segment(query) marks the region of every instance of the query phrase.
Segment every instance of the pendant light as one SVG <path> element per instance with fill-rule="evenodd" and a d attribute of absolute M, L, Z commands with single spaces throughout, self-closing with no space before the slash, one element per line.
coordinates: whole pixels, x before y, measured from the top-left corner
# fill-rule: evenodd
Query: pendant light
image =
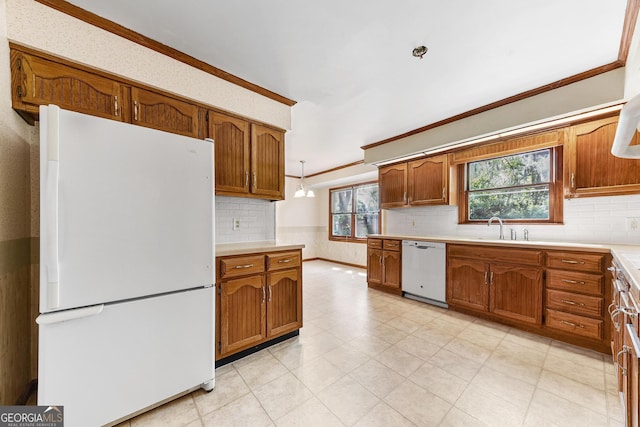
<path fill-rule="evenodd" d="M 300 164 L 301 162 L 301 180 L 294 195 L 295 198 L 306 197 L 315 197 L 314 191 L 310 189 L 307 191 L 305 190 L 304 185 L 304 165 L 305 161 L 301 159 Z"/>

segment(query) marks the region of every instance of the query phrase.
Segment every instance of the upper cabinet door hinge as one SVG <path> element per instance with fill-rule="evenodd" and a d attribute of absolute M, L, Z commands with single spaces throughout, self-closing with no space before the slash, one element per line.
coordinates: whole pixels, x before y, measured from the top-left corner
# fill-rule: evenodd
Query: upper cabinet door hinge
<path fill-rule="evenodd" d="M 21 71 L 22 69 L 22 60 L 23 59 L 19 58 L 17 60 L 17 69 Z"/>
<path fill-rule="evenodd" d="M 209 121 L 209 111 L 206 111 L 205 115 L 205 119 L 208 123 Z"/>
<path fill-rule="evenodd" d="M 20 98 L 23 96 L 22 89 L 22 88 L 19 84 L 16 89 L 17 97 Z"/>

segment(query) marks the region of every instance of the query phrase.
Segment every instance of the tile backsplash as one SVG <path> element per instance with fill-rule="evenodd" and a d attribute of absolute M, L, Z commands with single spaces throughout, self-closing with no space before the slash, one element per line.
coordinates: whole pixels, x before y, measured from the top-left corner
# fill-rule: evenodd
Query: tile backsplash
<path fill-rule="evenodd" d="M 225 243 L 235 243 L 239 242 L 275 240 L 275 202 L 263 200 L 237 197 L 215 196 L 215 228 L 216 244 Z M 239 221 L 239 227 L 236 231 L 233 228 L 234 219 Z"/>
<path fill-rule="evenodd" d="M 505 238 L 510 238 L 509 228 L 515 228 L 518 240 L 522 240 L 522 229 L 526 228 L 529 232 L 529 240 L 566 241 L 597 243 L 640 244 L 640 228 L 633 230 L 628 224 L 631 218 L 640 218 L 640 195 L 593 197 L 564 200 L 564 224 L 552 225 L 537 225 L 505 224 Z M 435 206 L 385 210 L 385 234 L 428 236 L 459 236 L 464 237 L 497 239 L 499 234 L 498 225 L 461 225 L 457 223 L 458 206 Z"/>

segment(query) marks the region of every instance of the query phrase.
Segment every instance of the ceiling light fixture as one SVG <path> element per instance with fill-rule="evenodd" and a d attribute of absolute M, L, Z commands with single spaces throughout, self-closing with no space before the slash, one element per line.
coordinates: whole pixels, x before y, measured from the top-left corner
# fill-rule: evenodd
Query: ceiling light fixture
<path fill-rule="evenodd" d="M 295 198 L 306 197 L 315 197 L 313 190 L 309 189 L 307 192 L 304 188 L 304 165 L 305 161 L 301 159 L 300 164 L 301 162 L 301 180 L 294 195 Z"/>
<path fill-rule="evenodd" d="M 412 54 L 414 57 L 418 57 L 421 59 L 423 58 L 423 54 L 424 55 L 427 53 L 428 49 L 426 46 L 422 45 L 423 46 L 419 46 L 413 49 Z"/>

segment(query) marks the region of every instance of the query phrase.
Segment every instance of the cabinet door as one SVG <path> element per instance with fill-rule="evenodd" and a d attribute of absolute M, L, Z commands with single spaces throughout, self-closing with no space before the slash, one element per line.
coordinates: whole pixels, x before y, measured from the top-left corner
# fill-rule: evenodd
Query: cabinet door
<path fill-rule="evenodd" d="M 448 199 L 448 187 L 447 183 L 448 179 L 447 159 L 447 155 L 441 155 L 413 161 L 408 163 L 408 186 L 409 190 L 408 203 L 412 205 L 439 205 L 446 204 Z"/>
<path fill-rule="evenodd" d="M 542 321 L 543 269 L 538 268 L 498 264 L 491 264 L 489 276 L 490 311 L 496 314 L 509 319 L 536 325 L 541 325 Z"/>
<path fill-rule="evenodd" d="M 383 285 L 399 289 L 401 288 L 401 253 L 397 251 L 388 251 L 384 250 L 383 253 Z"/>
<path fill-rule="evenodd" d="M 369 248 L 367 252 L 367 282 L 375 284 L 382 284 L 382 257 L 383 251 L 379 249 L 373 249 Z"/>
<path fill-rule="evenodd" d="M 135 124 L 160 130 L 198 138 L 198 107 L 188 103 L 153 92 L 138 88 L 132 86 L 131 91 L 131 99 L 133 110 L 132 121 Z"/>
<path fill-rule="evenodd" d="M 39 105 L 55 104 L 64 109 L 89 114 L 95 116 L 122 121 L 122 89 L 120 84 L 108 79 L 47 60 L 12 50 L 11 55 L 12 77 L 12 95 L 13 107 L 18 110 L 26 111 L 37 114 Z"/>
<path fill-rule="evenodd" d="M 617 116 L 570 127 L 567 149 L 565 184 L 567 197 L 596 196 L 637 193 L 640 189 L 640 160 L 618 158 L 611 154 L 611 149 L 616 130 L 618 120 Z M 637 132 L 630 144 L 635 145 L 640 143 Z"/>
<path fill-rule="evenodd" d="M 302 325 L 302 290 L 301 269 L 291 269 L 268 273 L 267 306 L 267 337 L 272 337 L 284 334 L 299 329 Z"/>
<path fill-rule="evenodd" d="M 221 348 L 220 353 L 222 357 L 228 354 L 233 353 L 256 344 L 265 339 L 266 333 L 266 292 L 263 274 L 239 279 L 229 280 L 221 283 L 220 306 L 220 342 Z"/>
<path fill-rule="evenodd" d="M 388 166 L 379 168 L 379 184 L 380 208 L 386 208 L 399 207 L 407 205 L 407 193 L 408 189 L 407 170 L 407 162 L 401 164 Z"/>
<path fill-rule="evenodd" d="M 216 193 L 230 192 L 235 193 L 249 193 L 250 143 L 250 125 L 247 121 L 217 113 L 209 112 L 209 136 L 214 139 L 215 153 L 215 185 Z"/>
<path fill-rule="evenodd" d="M 482 261 L 463 259 L 449 258 L 447 273 L 447 303 L 458 306 L 480 311 L 488 311 L 489 304 L 488 289 L 488 264 Z"/>
<path fill-rule="evenodd" d="M 639 374 L 640 341 L 638 337 L 638 332 L 631 323 L 623 324 L 623 346 L 620 352 L 614 357 L 618 365 L 617 367 L 621 375 L 621 390 L 624 407 L 627 426 L 638 426 L 640 421 L 639 393 L 640 391 Z"/>
<path fill-rule="evenodd" d="M 251 137 L 251 172 L 250 183 L 251 193 L 258 195 L 268 196 L 272 200 L 280 200 L 284 199 L 284 136 L 282 132 L 260 125 L 252 124 Z"/>

